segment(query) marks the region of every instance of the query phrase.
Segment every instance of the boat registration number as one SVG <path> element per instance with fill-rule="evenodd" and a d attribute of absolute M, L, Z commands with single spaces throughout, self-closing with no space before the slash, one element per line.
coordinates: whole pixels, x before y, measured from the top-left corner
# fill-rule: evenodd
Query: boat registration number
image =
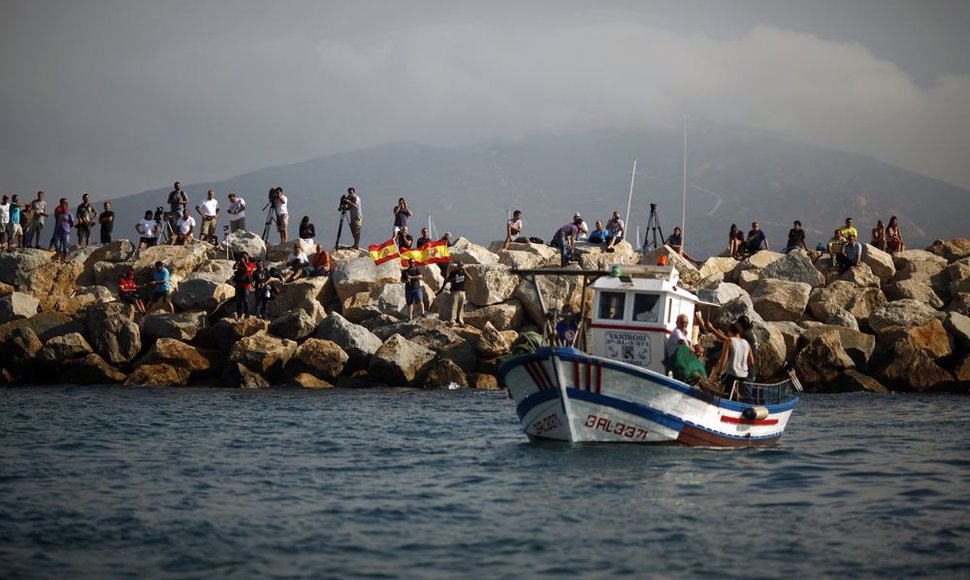
<path fill-rule="evenodd" d="M 533 433 L 538 436 L 558 428 L 561 424 L 561 420 L 557 414 L 553 413 L 533 422 L 532 427 Z"/>
<path fill-rule="evenodd" d="M 633 440 L 646 440 L 648 433 L 646 429 L 618 422 L 614 422 L 608 418 L 589 414 L 585 420 L 584 427 L 624 437 Z"/>

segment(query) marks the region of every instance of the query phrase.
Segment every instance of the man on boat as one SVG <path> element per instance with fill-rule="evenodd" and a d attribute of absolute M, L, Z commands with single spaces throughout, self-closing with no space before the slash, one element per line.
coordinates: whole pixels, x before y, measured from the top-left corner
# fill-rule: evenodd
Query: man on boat
<path fill-rule="evenodd" d="M 563 225 L 554 235 L 551 244 L 554 247 L 559 248 L 561 257 L 561 267 L 568 266 L 570 258 L 574 249 L 576 240 L 580 234 L 580 229 L 579 225 L 583 222 L 579 213 L 574 215 L 573 222 Z"/>
<path fill-rule="evenodd" d="M 687 328 L 690 320 L 686 314 L 679 314 L 676 320 L 676 326 L 671 332 L 665 343 L 665 358 L 670 359 L 676 351 L 679 345 L 683 344 L 689 348 L 691 347 L 690 341 L 687 335 Z"/>
<path fill-rule="evenodd" d="M 728 328 L 728 338 L 725 342 L 719 363 L 719 367 L 724 374 L 722 383 L 729 394 L 737 382 L 742 382 L 748 379 L 749 369 L 753 368 L 755 363 L 751 346 L 742 336 L 742 326 L 736 322 Z"/>

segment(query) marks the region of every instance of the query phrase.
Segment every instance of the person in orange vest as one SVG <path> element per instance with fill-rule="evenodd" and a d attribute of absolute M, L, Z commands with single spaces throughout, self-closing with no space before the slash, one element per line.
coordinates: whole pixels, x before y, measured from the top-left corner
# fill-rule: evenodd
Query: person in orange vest
<path fill-rule="evenodd" d="M 658 259 L 657 265 L 662 266 L 666 266 L 668 263 L 668 258 L 666 254 L 661 254 Z"/>

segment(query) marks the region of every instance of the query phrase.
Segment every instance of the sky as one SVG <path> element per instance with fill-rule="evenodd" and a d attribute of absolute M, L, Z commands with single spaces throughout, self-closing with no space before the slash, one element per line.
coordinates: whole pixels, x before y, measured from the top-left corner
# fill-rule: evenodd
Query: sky
<path fill-rule="evenodd" d="M 394 1 L 114 0 L 0 0 L 0 190 L 30 195 L 40 188 L 55 196 L 94 192 L 99 199 L 112 198 L 183 182 L 215 181 L 257 169 L 401 140 L 443 145 L 608 127 L 678 127 L 684 116 L 746 125 L 781 133 L 817 145 L 866 155 L 970 189 L 970 2 L 959 0 L 807 0 L 549 1 L 487 2 L 407 0 Z"/>

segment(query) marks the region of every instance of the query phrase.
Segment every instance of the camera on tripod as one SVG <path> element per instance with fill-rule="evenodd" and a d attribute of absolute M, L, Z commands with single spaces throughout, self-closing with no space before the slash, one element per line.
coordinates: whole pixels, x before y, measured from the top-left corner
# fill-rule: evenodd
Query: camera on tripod
<path fill-rule="evenodd" d="M 351 204 L 349 199 L 347 195 L 342 195 L 340 198 L 338 209 L 339 212 L 344 213 L 351 209 Z"/>
<path fill-rule="evenodd" d="M 155 210 L 153 218 L 154 222 L 161 222 L 165 215 L 165 211 L 163 206 L 158 206 Z"/>

